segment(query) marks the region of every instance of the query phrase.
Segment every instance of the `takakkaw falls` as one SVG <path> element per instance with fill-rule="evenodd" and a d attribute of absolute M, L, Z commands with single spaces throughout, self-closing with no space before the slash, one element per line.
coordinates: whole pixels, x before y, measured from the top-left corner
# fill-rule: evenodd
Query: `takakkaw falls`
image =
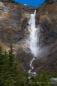
<path fill-rule="evenodd" d="M 42 82 L 44 76 L 45 83 L 47 81 L 47 84 L 50 81 L 56 81 L 56 86 L 57 84 L 57 0 L 45 0 L 44 3 L 43 3 L 37 7 L 31 6 L 29 6 L 25 4 L 16 3 L 17 0 L 0 0 L 0 62 L 1 72 L 0 70 L 1 76 L 0 80 L 1 82 L 1 86 L 8 86 L 9 83 L 9 86 L 37 86 L 35 85 L 39 86 L 43 83 L 39 84 L 38 83 L 38 82 Z M 53 86 L 53 84 L 51 85 L 52 86 Z M 48 80 L 46 80 L 47 78 Z M 5 81 L 5 85 L 4 83 Z M 47 86 L 49 86 L 48 84 Z M 41 0 L 40 1 L 41 3 Z M 12 2 L 13 1 L 15 2 Z M 54 85 L 55 86 L 55 83 Z"/>
<path fill-rule="evenodd" d="M 28 71 L 28 73 L 31 73 L 36 74 L 36 72 L 31 72 L 32 69 L 34 69 L 33 64 L 32 64 L 36 57 L 37 57 L 39 50 L 39 45 L 38 47 L 39 41 L 39 39 L 37 35 L 38 35 L 37 29 L 35 24 L 36 20 L 35 19 L 36 11 L 35 9 L 34 14 L 31 14 L 30 17 L 29 24 L 29 28 L 28 28 L 30 33 L 29 38 L 30 44 L 29 42 L 29 47 L 31 51 L 31 52 L 34 56 L 35 57 L 31 60 L 30 64 L 31 70 Z M 39 28 L 38 27 L 38 29 L 39 29 Z"/>

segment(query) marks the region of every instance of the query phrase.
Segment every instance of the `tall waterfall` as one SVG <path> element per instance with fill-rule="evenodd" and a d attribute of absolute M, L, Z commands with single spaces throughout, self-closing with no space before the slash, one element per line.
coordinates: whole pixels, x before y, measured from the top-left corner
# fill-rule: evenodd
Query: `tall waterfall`
<path fill-rule="evenodd" d="M 39 47 L 37 45 L 39 41 L 39 37 L 37 36 L 38 32 L 37 28 L 38 29 L 37 27 L 36 29 L 35 20 L 36 11 L 35 9 L 34 14 L 31 14 L 29 22 L 29 27 L 30 37 L 29 35 L 30 42 L 29 47 L 31 51 L 32 55 L 33 54 L 36 58 L 39 50 Z"/>
<path fill-rule="evenodd" d="M 29 73 L 36 74 L 36 72 L 32 72 L 30 71 L 34 69 L 34 68 L 32 64 L 35 59 L 36 56 L 37 58 L 39 51 L 39 45 L 38 47 L 39 41 L 39 30 L 40 32 L 39 28 L 40 30 L 39 26 L 37 29 L 36 26 L 35 21 L 36 23 L 35 19 L 36 11 L 36 9 L 33 14 L 30 15 L 29 25 L 29 29 L 28 27 L 30 33 L 29 38 L 30 39 L 29 46 L 30 49 L 32 54 L 34 55 L 34 58 L 31 60 L 30 65 L 31 69 L 27 72 Z"/>

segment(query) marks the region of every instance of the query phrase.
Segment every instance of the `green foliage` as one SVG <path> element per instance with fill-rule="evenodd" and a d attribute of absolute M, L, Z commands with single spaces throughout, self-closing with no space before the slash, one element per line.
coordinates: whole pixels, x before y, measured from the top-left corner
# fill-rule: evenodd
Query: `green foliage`
<path fill-rule="evenodd" d="M 50 78 L 55 77 L 56 79 L 57 75 L 57 69 L 55 67 L 53 70 L 47 71 L 47 75 L 48 74 Z"/>
<path fill-rule="evenodd" d="M 19 86 L 19 84 L 23 83 L 24 85 L 24 79 L 25 81 L 24 76 L 24 75 L 18 67 L 18 64 L 17 59 L 16 59 L 14 54 L 13 53 L 12 45 L 11 44 L 10 49 L 8 53 L 5 51 L 4 52 L 0 46 L 0 86 Z M 21 86 L 21 85 L 20 84 L 20 86 Z"/>
<path fill-rule="evenodd" d="M 35 76 L 32 76 L 30 79 L 30 85 L 28 86 L 50 86 L 50 82 L 49 84 L 50 81 L 48 75 L 45 73 Z"/>
<path fill-rule="evenodd" d="M 49 78 L 46 73 L 44 73 L 40 75 L 35 76 L 31 76 L 30 80 L 28 77 L 30 76 L 28 74 L 24 74 L 19 68 L 19 65 L 17 59 L 14 54 L 13 49 L 11 44 L 9 52 L 3 51 L 3 50 L 0 46 L 0 86 L 49 86 L 51 85 L 47 82 L 49 82 Z M 52 85 L 55 86 L 57 85 Z"/>
<path fill-rule="evenodd" d="M 48 84 L 49 80 L 49 79 L 46 73 L 44 73 L 40 75 L 39 80 L 40 83 L 39 86 L 50 86 L 49 82 Z"/>

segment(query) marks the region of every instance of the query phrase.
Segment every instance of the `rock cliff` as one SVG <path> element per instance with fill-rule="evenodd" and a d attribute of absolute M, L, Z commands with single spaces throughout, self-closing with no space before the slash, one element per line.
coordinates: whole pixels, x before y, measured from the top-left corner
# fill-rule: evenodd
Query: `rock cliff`
<path fill-rule="evenodd" d="M 57 66 L 57 3 L 48 4 L 44 4 L 37 8 L 33 7 L 30 7 L 14 3 L 8 2 L 0 2 L 0 47 L 1 45 L 4 49 L 8 50 L 11 43 L 13 44 L 13 48 L 19 60 L 20 64 L 20 68 L 25 71 L 28 71 L 29 67 L 30 60 L 33 58 L 33 55 L 31 54 L 28 46 L 29 42 L 28 37 L 29 33 L 28 28 L 28 23 L 30 16 L 30 14 L 34 12 L 35 8 L 37 12 L 36 15 L 36 26 L 40 26 L 40 33 L 41 31 L 40 38 L 40 47 L 44 49 L 43 51 L 45 51 L 40 55 L 39 56 L 39 57 L 35 59 L 35 62 L 34 60 L 33 64 L 35 68 L 36 69 L 32 71 L 36 71 L 37 73 L 41 73 L 42 71 L 46 71 L 50 72 L 52 69 L 52 71 L 56 69 L 57 68 L 56 64 Z"/>
<path fill-rule="evenodd" d="M 57 3 L 54 3 L 50 4 L 45 4 L 39 7 L 37 10 L 36 21 L 37 19 L 36 23 L 37 25 L 40 24 L 41 28 L 41 33 L 40 42 L 44 43 L 42 45 L 42 49 L 44 45 L 45 46 L 49 47 L 48 51 L 47 52 L 49 51 L 48 55 L 47 53 L 46 55 L 45 57 L 45 54 L 43 58 L 40 58 L 37 62 L 37 60 L 34 61 L 35 67 L 38 67 L 36 69 L 38 73 L 44 71 L 48 72 L 49 71 L 50 72 L 51 70 L 51 72 L 56 70 L 57 68 L 56 64 L 57 66 L 57 52 L 56 54 L 57 50 Z M 44 49 L 44 53 L 46 53 L 46 49 L 45 51 Z M 43 59 L 44 58 L 44 61 Z"/>

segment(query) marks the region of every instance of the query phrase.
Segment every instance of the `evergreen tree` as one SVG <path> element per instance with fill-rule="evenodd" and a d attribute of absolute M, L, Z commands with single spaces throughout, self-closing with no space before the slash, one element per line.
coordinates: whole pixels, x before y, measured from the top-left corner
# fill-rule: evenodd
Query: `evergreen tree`
<path fill-rule="evenodd" d="M 25 82 L 24 78 L 24 75 L 21 70 L 20 70 L 18 66 L 18 62 L 17 59 L 13 53 L 13 49 L 11 44 L 8 57 L 9 59 L 8 63 L 9 73 L 14 81 L 15 81 L 15 84 L 13 85 L 17 86 L 21 85 L 19 86 L 24 86 L 24 80 Z"/>
<path fill-rule="evenodd" d="M 0 48 L 0 86 L 14 86 L 14 81 L 9 73 L 8 68 L 8 53 L 7 55 L 6 50 L 4 53 L 1 47 Z"/>
<path fill-rule="evenodd" d="M 31 83 L 32 85 L 30 86 L 38 86 L 37 82 L 39 81 L 37 80 L 36 76 L 32 76 L 31 79 Z"/>
<path fill-rule="evenodd" d="M 39 84 L 40 82 L 39 86 L 50 86 L 49 81 L 49 79 L 46 73 L 44 73 L 40 75 L 39 80 Z"/>
<path fill-rule="evenodd" d="M 4 53 L 1 47 L 0 48 L 0 86 L 26 86 L 25 80 L 24 76 L 25 78 L 25 76 L 22 71 L 18 68 L 18 65 L 17 58 L 15 58 L 15 54 L 14 56 L 12 46 L 11 44 L 10 49 L 8 54 L 6 51 Z"/>
<path fill-rule="evenodd" d="M 3 84 L 3 80 L 4 81 L 3 77 L 4 67 L 3 69 L 4 63 L 3 52 L 1 46 L 0 48 L 0 86 L 4 85 Z"/>
<path fill-rule="evenodd" d="M 14 62 L 14 54 L 13 53 L 12 44 L 11 44 L 8 57 L 9 59 L 9 68 L 12 69 Z"/>

